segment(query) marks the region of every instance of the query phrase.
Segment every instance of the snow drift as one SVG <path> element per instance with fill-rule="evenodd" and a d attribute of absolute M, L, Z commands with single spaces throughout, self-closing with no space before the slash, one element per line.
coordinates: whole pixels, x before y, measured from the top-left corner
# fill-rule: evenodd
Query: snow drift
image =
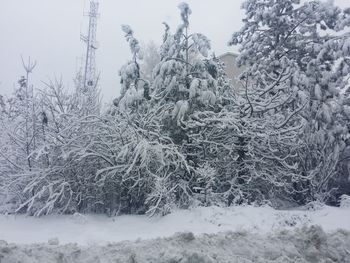
<path fill-rule="evenodd" d="M 204 234 L 197 236 L 190 232 L 177 233 L 171 237 L 142 241 L 126 241 L 118 243 L 111 243 L 105 246 L 86 246 L 80 247 L 76 244 L 59 245 L 57 240 L 52 240 L 47 243 L 27 245 L 21 245 L 9 244 L 3 241 L 0 242 L 0 263 L 7 263 L 21 262 L 26 263 L 47 262 L 45 263 L 64 262 L 105 263 L 116 262 L 139 263 L 153 262 L 182 263 L 202 263 L 221 262 L 225 263 L 272 262 L 341 262 L 345 263 L 350 262 L 350 232 L 343 230 L 339 230 L 329 234 L 325 233 L 320 226 L 311 226 L 289 231 L 285 230 L 268 235 L 254 234 L 243 231 L 232 232 L 228 231 L 216 234 Z"/>

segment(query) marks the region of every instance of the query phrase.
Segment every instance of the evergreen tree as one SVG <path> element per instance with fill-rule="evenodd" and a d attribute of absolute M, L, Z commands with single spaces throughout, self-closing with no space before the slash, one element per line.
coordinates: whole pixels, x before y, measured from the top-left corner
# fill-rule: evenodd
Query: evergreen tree
<path fill-rule="evenodd" d="M 347 45 L 349 37 L 348 33 L 336 34 L 349 25 L 349 13 L 343 11 L 329 2 L 311 1 L 301 4 L 299 0 L 279 1 L 264 1 L 248 0 L 242 6 L 246 13 L 245 24 L 241 30 L 233 35 L 231 45 L 241 44 L 241 54 L 238 60 L 238 64 L 249 66 L 244 76 L 252 82 L 246 94 L 248 104 L 246 108 L 252 115 L 256 114 L 265 117 L 267 113 L 277 120 L 276 127 L 283 127 L 288 126 L 292 129 L 300 128 L 296 159 L 300 175 L 297 181 L 293 180 L 295 195 L 298 201 L 304 202 L 310 200 L 326 198 L 329 190 L 328 183 L 329 179 L 333 177 L 336 170 L 339 153 L 344 147 L 344 137 L 347 133 L 347 128 L 337 120 L 341 110 L 337 105 L 341 100 L 342 95 L 340 91 L 345 85 L 345 76 L 349 75 Z"/>

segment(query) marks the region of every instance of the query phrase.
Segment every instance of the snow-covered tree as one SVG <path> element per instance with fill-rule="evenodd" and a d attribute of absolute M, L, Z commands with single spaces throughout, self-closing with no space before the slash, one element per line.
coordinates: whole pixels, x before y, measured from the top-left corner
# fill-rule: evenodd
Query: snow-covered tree
<path fill-rule="evenodd" d="M 144 140 L 150 145 L 149 139 L 156 134 L 160 139 L 158 148 L 168 149 L 169 153 L 164 156 L 158 150 L 159 158 L 164 160 L 153 177 L 147 176 L 147 172 L 143 172 L 139 182 L 147 181 L 151 182 L 150 192 L 146 202 L 150 213 L 157 211 L 163 213 L 169 210 L 172 205 L 180 206 L 188 206 L 192 201 L 194 192 L 199 191 L 203 184 L 210 184 L 196 170 L 201 164 L 202 160 L 197 158 L 198 147 L 191 142 L 193 134 L 197 133 L 202 128 L 189 120 L 198 112 L 203 111 L 218 111 L 221 107 L 218 98 L 218 94 L 226 92 L 224 88 L 229 88 L 217 59 L 208 57 L 210 46 L 209 40 L 202 34 L 189 32 L 189 17 L 191 10 L 187 4 L 183 3 L 179 5 L 182 21 L 176 32 L 172 34 L 169 27 L 165 24 L 166 28 L 163 38 L 163 43 L 160 48 L 160 61 L 153 70 L 152 78 L 148 80 L 150 85 L 149 99 L 144 96 L 144 87 L 140 86 L 140 80 L 147 79 L 137 67 L 138 61 L 129 62 L 133 65 L 132 74 L 125 74 L 127 66 L 122 67 L 121 76 L 128 76 L 128 80 L 122 83 L 133 83 L 126 86 L 126 92 L 122 92 L 121 97 L 117 99 L 118 111 L 115 116 L 121 122 L 125 122 L 135 130 L 145 130 L 137 140 Z M 180 156 L 183 164 L 174 171 L 174 160 L 169 163 L 167 156 Z M 133 147 L 129 148 L 130 155 L 137 150 L 138 144 L 133 143 Z M 133 58 L 137 57 L 133 48 L 131 48 Z M 140 169 L 141 163 L 137 162 L 135 168 Z M 219 93 L 218 83 L 223 84 Z M 132 30 L 128 30 L 129 36 L 133 34 Z M 132 103 L 122 103 L 128 100 Z M 204 203 L 211 203 L 207 199 Z M 131 42 L 138 43 L 135 39 Z M 168 167 L 165 171 L 163 166 Z M 163 149 L 163 154 L 167 153 Z"/>
<path fill-rule="evenodd" d="M 40 166 L 40 162 L 34 158 L 33 153 L 39 148 L 40 144 L 39 110 L 38 101 L 35 95 L 34 88 L 30 81 L 30 76 L 36 65 L 36 62 L 33 62 L 29 59 L 26 64 L 22 58 L 23 67 L 25 71 L 25 76 L 22 76 L 18 82 L 18 86 L 14 90 L 14 94 L 2 104 L 1 118 L 0 118 L 3 131 L 0 144 L 1 174 L 1 187 L 3 193 L 8 196 L 13 196 L 17 195 L 24 189 L 25 185 L 19 183 L 15 186 L 14 192 L 10 193 L 6 187 L 13 179 L 12 176 L 20 174 L 24 180 L 28 179 L 35 171 Z M 33 195 L 32 192 L 27 195 Z"/>
<path fill-rule="evenodd" d="M 51 81 L 35 93 L 29 79 L 35 63 L 24 64 L 27 75 L 21 78 L 13 96 L 8 99 L 0 97 L 0 197 L 8 206 L 9 212 L 22 212 L 37 216 L 53 213 L 91 212 L 106 213 L 112 216 L 124 213 L 168 214 L 174 207 L 185 208 L 194 205 L 227 205 L 270 201 L 273 205 L 276 199 L 290 200 L 302 203 L 317 199 L 324 201 L 340 180 L 337 174 L 344 168 L 349 148 L 350 91 L 348 82 L 350 74 L 350 35 L 346 30 L 350 23 L 350 11 L 336 8 L 333 4 L 316 1 L 301 2 L 297 0 L 248 0 L 242 5 L 246 12 L 243 28 L 232 36 L 231 45 L 241 45 L 241 53 L 237 62 L 246 67 L 240 78 L 239 89 L 232 87 L 224 71 L 224 65 L 215 55 L 209 56 L 210 42 L 202 33 L 191 33 L 189 19 L 192 12 L 187 3 L 179 4 L 181 23 L 173 33 L 166 23 L 161 46 L 148 48 L 143 52 L 130 26 L 122 26 L 132 57 L 119 71 L 122 88 L 121 93 L 106 112 L 101 112 L 98 85 L 86 91 L 78 80 L 74 91 L 65 90 L 61 80 Z"/>
<path fill-rule="evenodd" d="M 241 44 L 241 53 L 237 63 L 249 67 L 242 77 L 246 84 L 247 111 L 251 114 L 265 118 L 268 114 L 277 120 L 276 127 L 285 127 L 296 128 L 301 125 L 299 134 L 300 144 L 297 148 L 297 155 L 295 161 L 298 165 L 300 175 L 298 181 L 294 181 L 294 190 L 299 201 L 306 202 L 305 198 L 313 199 L 317 198 L 324 199 L 329 190 L 328 181 L 335 174 L 339 153 L 344 147 L 344 137 L 347 133 L 346 127 L 339 123 L 341 89 L 345 86 L 345 76 L 349 75 L 348 58 L 349 54 L 347 49 L 349 34 L 341 31 L 349 24 L 349 12 L 340 9 L 330 2 L 310 1 L 303 3 L 297 0 L 281 1 L 264 1 L 248 0 L 242 6 L 246 13 L 243 28 L 232 36 L 231 45 Z"/>
<path fill-rule="evenodd" d="M 87 121 L 93 109 L 87 102 L 85 94 L 78 92 L 68 92 L 63 88 L 62 80 L 47 83 L 45 88 L 36 92 L 31 88 L 29 93 L 27 78 L 23 77 L 19 83 L 19 88 L 16 88 L 14 96 L 9 99 L 1 116 L 1 120 L 5 131 L 0 145 L 2 150 L 1 162 L 1 191 L 5 196 L 3 201 L 14 206 L 9 208 L 9 212 L 25 212 L 32 215 L 40 215 L 55 212 L 97 211 L 94 202 L 98 202 L 91 196 L 96 197 L 93 178 L 99 166 L 99 160 L 88 159 L 80 160 L 79 151 L 84 145 L 85 134 L 93 133 L 96 128 Z"/>
<path fill-rule="evenodd" d="M 134 37 L 134 33 L 130 26 L 126 25 L 122 25 L 122 29 L 125 34 L 125 38 L 129 44 L 132 57 L 130 61 L 123 65 L 119 72 L 120 78 L 121 78 L 120 82 L 122 86 L 121 89 L 121 96 L 114 100 L 114 105 L 126 111 L 134 110 L 138 111 L 141 103 L 144 99 L 149 100 L 150 98 L 149 81 L 145 78 L 141 77 L 141 73 L 140 62 L 143 58 L 142 51 L 138 40 Z"/>

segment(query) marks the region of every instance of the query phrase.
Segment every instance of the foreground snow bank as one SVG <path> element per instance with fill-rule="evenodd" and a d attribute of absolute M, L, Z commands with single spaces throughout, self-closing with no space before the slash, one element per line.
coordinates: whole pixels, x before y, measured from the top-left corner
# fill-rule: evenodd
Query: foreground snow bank
<path fill-rule="evenodd" d="M 283 230 L 288 230 L 313 225 L 319 225 L 327 232 L 342 229 L 350 231 L 350 208 L 322 207 L 317 210 L 276 210 L 270 207 L 239 206 L 227 208 L 213 207 L 202 207 L 189 210 L 180 210 L 164 217 L 130 216 L 122 216 L 111 218 L 105 216 L 89 215 L 81 215 L 49 216 L 37 218 L 20 215 L 0 216 L 0 240 L 13 243 L 22 244 L 41 243 L 56 238 L 63 244 L 74 243 L 81 245 L 100 245 L 127 240 L 148 239 L 160 237 L 168 237 L 177 232 L 184 232 L 189 231 L 197 235 L 203 233 L 216 233 L 226 231 L 240 231 L 245 230 L 251 233 L 268 233 Z"/>
<path fill-rule="evenodd" d="M 112 262 L 141 263 L 151 262 L 156 263 L 218 263 L 279 262 L 283 263 L 294 262 L 350 262 L 350 232 L 339 230 L 332 233 L 326 233 L 318 225 L 294 230 L 286 230 L 267 235 L 253 234 L 245 231 L 233 232 L 224 232 L 217 234 L 203 234 L 195 237 L 191 232 L 178 233 L 171 237 L 142 241 L 126 241 L 118 243 L 113 243 L 103 246 L 87 246 L 80 247 L 75 244 L 58 245 L 56 241 L 43 244 L 22 245 L 8 244 L 0 240 L 0 262 L 9 263 L 19 262 L 26 263 L 52 263 L 56 262 L 89 263 L 108 263 Z"/>

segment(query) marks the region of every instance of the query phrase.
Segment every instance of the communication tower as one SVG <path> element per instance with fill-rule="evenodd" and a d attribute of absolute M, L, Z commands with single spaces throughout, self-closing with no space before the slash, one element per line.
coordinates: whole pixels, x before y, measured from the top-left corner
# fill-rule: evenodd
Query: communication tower
<path fill-rule="evenodd" d="M 86 35 L 81 34 L 81 39 L 86 45 L 86 54 L 84 60 L 85 60 L 82 77 L 82 85 L 85 91 L 90 88 L 95 86 L 97 82 L 96 69 L 95 52 L 98 47 L 98 43 L 96 39 L 97 24 L 97 20 L 99 16 L 98 10 L 99 4 L 97 0 L 90 0 L 90 9 L 88 13 L 84 13 L 84 17 L 85 16 L 89 17 L 88 31 Z"/>

